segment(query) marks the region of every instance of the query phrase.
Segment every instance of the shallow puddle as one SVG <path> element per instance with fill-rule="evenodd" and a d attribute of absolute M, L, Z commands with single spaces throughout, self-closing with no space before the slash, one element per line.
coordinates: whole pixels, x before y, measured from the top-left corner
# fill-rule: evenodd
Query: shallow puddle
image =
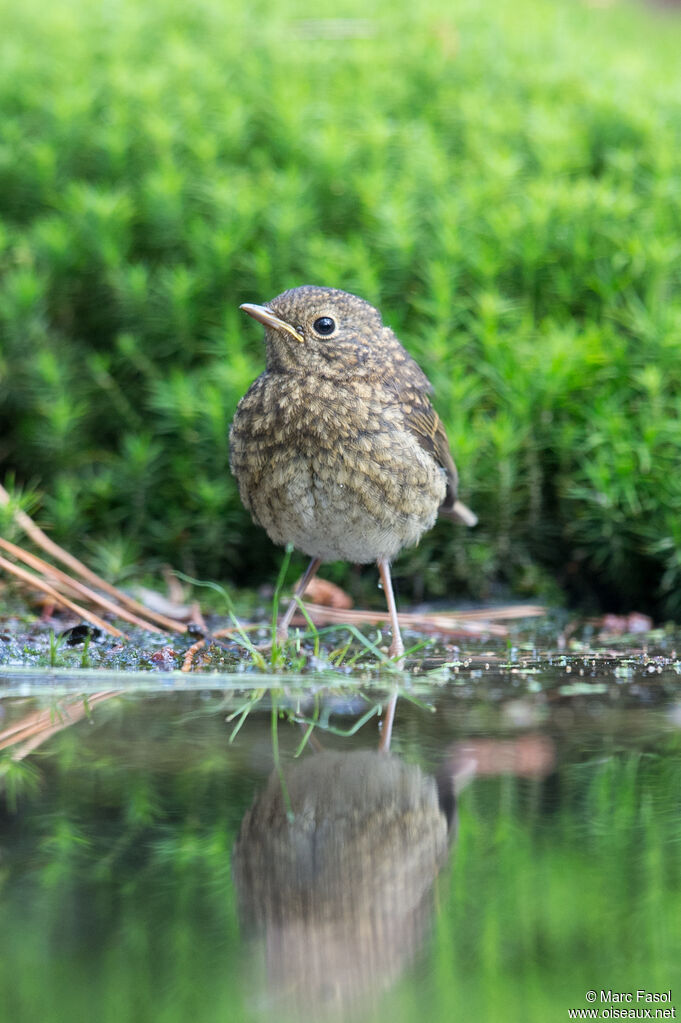
<path fill-rule="evenodd" d="M 615 1009 L 661 1012 L 681 1009 L 681 680 L 675 651 L 555 655 L 479 649 L 468 656 L 425 662 L 418 677 L 360 683 L 350 677 L 196 675 L 0 669 L 1 700 L 0 902 L 0 1018 L 15 1023 L 265 1020 L 567 1021 L 571 1010 L 594 1010 L 609 1019 Z M 396 696 L 395 716 L 389 752 L 385 725 Z"/>

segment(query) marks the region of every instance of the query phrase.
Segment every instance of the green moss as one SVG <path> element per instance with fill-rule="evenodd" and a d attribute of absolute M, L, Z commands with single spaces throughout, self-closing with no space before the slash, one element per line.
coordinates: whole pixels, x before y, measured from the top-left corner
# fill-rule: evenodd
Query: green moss
<path fill-rule="evenodd" d="M 521 591 L 554 573 L 565 587 L 673 616 L 681 615 L 679 509 L 681 271 L 680 22 L 643 9 L 588 7 L 554 0 L 448 5 L 441 0 L 398 11 L 384 1 L 317 6 L 315 17 L 358 18 L 355 34 L 336 36 L 293 0 L 261 6 L 219 3 L 94 6 L 79 0 L 60 0 L 46 11 L 31 0 L 18 6 L 1 0 L 0 97 L 0 467 L 45 494 L 41 517 L 66 546 L 124 541 L 132 559 L 169 561 L 188 572 L 240 581 L 272 578 L 279 555 L 247 518 L 228 470 L 228 427 L 237 400 L 264 364 L 259 332 L 237 312 L 240 301 L 263 301 L 295 283 L 324 283 L 355 291 L 374 301 L 430 375 L 460 469 L 463 496 L 480 514 L 480 527 L 471 533 L 441 525 L 398 564 L 398 572 L 432 596 L 460 587 L 480 598 L 501 580 Z"/>

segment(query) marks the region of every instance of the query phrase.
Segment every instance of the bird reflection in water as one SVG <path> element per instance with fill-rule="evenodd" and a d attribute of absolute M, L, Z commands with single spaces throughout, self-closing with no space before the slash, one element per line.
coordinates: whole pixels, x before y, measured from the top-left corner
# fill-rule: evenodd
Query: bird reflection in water
<path fill-rule="evenodd" d="M 264 944 L 269 997 L 267 1007 L 278 1020 L 285 1014 L 312 1019 L 347 1016 L 368 1007 L 380 992 L 391 986 L 416 956 L 427 933 L 432 910 L 434 881 L 445 861 L 455 828 L 456 794 L 468 772 L 466 763 L 450 765 L 437 780 L 385 751 L 319 752 L 285 770 L 284 783 L 276 771 L 243 820 L 233 857 L 233 871 L 242 925 Z"/>

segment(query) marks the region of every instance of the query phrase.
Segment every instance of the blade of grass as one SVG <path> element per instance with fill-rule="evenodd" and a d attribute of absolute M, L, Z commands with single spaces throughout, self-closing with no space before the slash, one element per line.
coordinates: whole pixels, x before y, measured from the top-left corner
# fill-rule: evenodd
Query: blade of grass
<path fill-rule="evenodd" d="M 420 640 L 411 647 L 406 650 L 403 656 L 406 658 L 412 655 L 416 652 L 432 644 L 432 640 Z"/>
<path fill-rule="evenodd" d="M 266 661 L 261 652 L 256 648 L 242 628 L 240 624 L 234 616 L 230 615 L 234 623 L 234 626 L 240 638 L 233 636 L 232 641 L 248 651 L 257 667 L 262 671 L 266 671 L 268 666 Z"/>
<path fill-rule="evenodd" d="M 411 703 L 420 709 L 434 713 L 436 712 L 436 707 L 433 705 L 422 700 L 415 696 L 406 689 L 406 687 L 401 687 L 398 694 L 401 698 Z"/>
<path fill-rule="evenodd" d="M 178 570 L 174 569 L 172 575 L 197 587 L 210 589 L 218 593 L 223 597 L 227 611 L 235 615 L 235 608 L 231 596 L 225 588 L 216 582 L 209 580 L 200 580 L 190 576 Z"/>
<path fill-rule="evenodd" d="M 329 659 L 334 666 L 335 667 L 341 667 L 345 657 L 352 644 L 352 636 L 345 645 L 330 652 Z M 361 656 L 363 651 L 362 651 L 356 656 Z"/>
<path fill-rule="evenodd" d="M 351 634 L 380 660 L 383 665 L 393 671 L 402 671 L 397 666 L 394 660 L 385 655 L 374 643 L 365 636 L 353 625 L 346 625 L 345 627 Z"/>
<path fill-rule="evenodd" d="M 308 724 L 300 744 L 294 753 L 294 758 L 298 758 L 301 754 L 306 746 L 319 719 L 319 713 L 320 709 L 319 700 L 319 694 L 315 693 L 314 699 L 315 711 L 314 709 L 313 719 Z"/>
<path fill-rule="evenodd" d="M 309 627 L 309 632 L 300 636 L 301 641 L 306 636 L 311 634 L 313 639 L 313 651 L 315 658 L 319 658 L 320 645 L 319 642 L 319 631 L 309 615 L 302 598 L 295 594 L 295 599 L 298 606 Z"/>
<path fill-rule="evenodd" d="M 295 820 L 288 789 L 281 764 L 280 758 L 278 738 L 278 720 L 279 712 L 276 700 L 273 700 L 271 711 L 271 731 L 272 745 L 275 768 L 277 772 L 282 790 L 282 796 L 286 812 L 287 819 L 291 823 Z"/>
<path fill-rule="evenodd" d="M 229 738 L 229 744 L 233 743 L 246 719 L 256 703 L 260 701 L 264 694 L 264 690 L 260 690 L 255 692 L 250 700 L 238 711 L 228 717 L 226 721 L 231 722 L 237 713 L 241 713 L 239 719 Z"/>
<path fill-rule="evenodd" d="M 293 548 L 291 544 L 287 544 L 285 552 L 275 586 L 272 601 L 272 642 L 270 659 L 273 666 L 277 663 L 279 657 L 285 646 L 284 644 L 280 647 L 277 630 L 278 614 L 281 591 L 284 584 L 290 563 Z"/>
<path fill-rule="evenodd" d="M 184 581 L 196 586 L 211 589 L 223 596 L 229 617 L 240 638 L 232 637 L 233 641 L 246 649 L 259 669 L 265 671 L 267 667 L 267 663 L 261 652 L 254 646 L 236 615 L 233 602 L 227 590 L 219 584 L 208 580 L 198 580 L 175 569 L 173 574 Z"/>
<path fill-rule="evenodd" d="M 349 737 L 355 734 L 368 721 L 382 710 L 382 704 L 374 704 L 371 709 L 359 718 L 348 730 L 340 729 L 327 723 L 323 723 L 312 721 L 304 715 L 296 715 L 295 719 L 297 722 L 321 728 L 324 731 L 342 737 Z"/>

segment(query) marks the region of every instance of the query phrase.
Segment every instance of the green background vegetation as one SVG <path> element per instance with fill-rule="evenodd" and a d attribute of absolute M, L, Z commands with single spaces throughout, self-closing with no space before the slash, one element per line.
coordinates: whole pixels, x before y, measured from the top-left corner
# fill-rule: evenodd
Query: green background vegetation
<path fill-rule="evenodd" d="M 328 22 L 306 20 L 311 12 L 295 0 L 102 5 L 62 0 L 50 5 L 0 0 L 0 469 L 42 494 L 41 519 L 58 539 L 112 575 L 160 560 L 213 578 L 257 582 L 271 577 L 279 554 L 243 511 L 228 469 L 228 428 L 236 402 L 264 364 L 259 328 L 238 312 L 239 302 L 264 301 L 298 283 L 324 283 L 356 291 L 380 307 L 435 384 L 437 403 L 461 471 L 462 495 L 479 513 L 481 525 L 471 532 L 440 524 L 415 551 L 402 557 L 396 571 L 428 596 L 463 591 L 479 599 L 501 581 L 522 593 L 547 585 L 547 579 L 612 606 L 650 608 L 659 614 L 681 616 L 681 22 L 669 13 L 634 6 L 590 7 L 573 0 L 440 1 L 397 7 L 386 0 L 315 4 L 314 18 L 362 19 L 333 32 Z"/>

